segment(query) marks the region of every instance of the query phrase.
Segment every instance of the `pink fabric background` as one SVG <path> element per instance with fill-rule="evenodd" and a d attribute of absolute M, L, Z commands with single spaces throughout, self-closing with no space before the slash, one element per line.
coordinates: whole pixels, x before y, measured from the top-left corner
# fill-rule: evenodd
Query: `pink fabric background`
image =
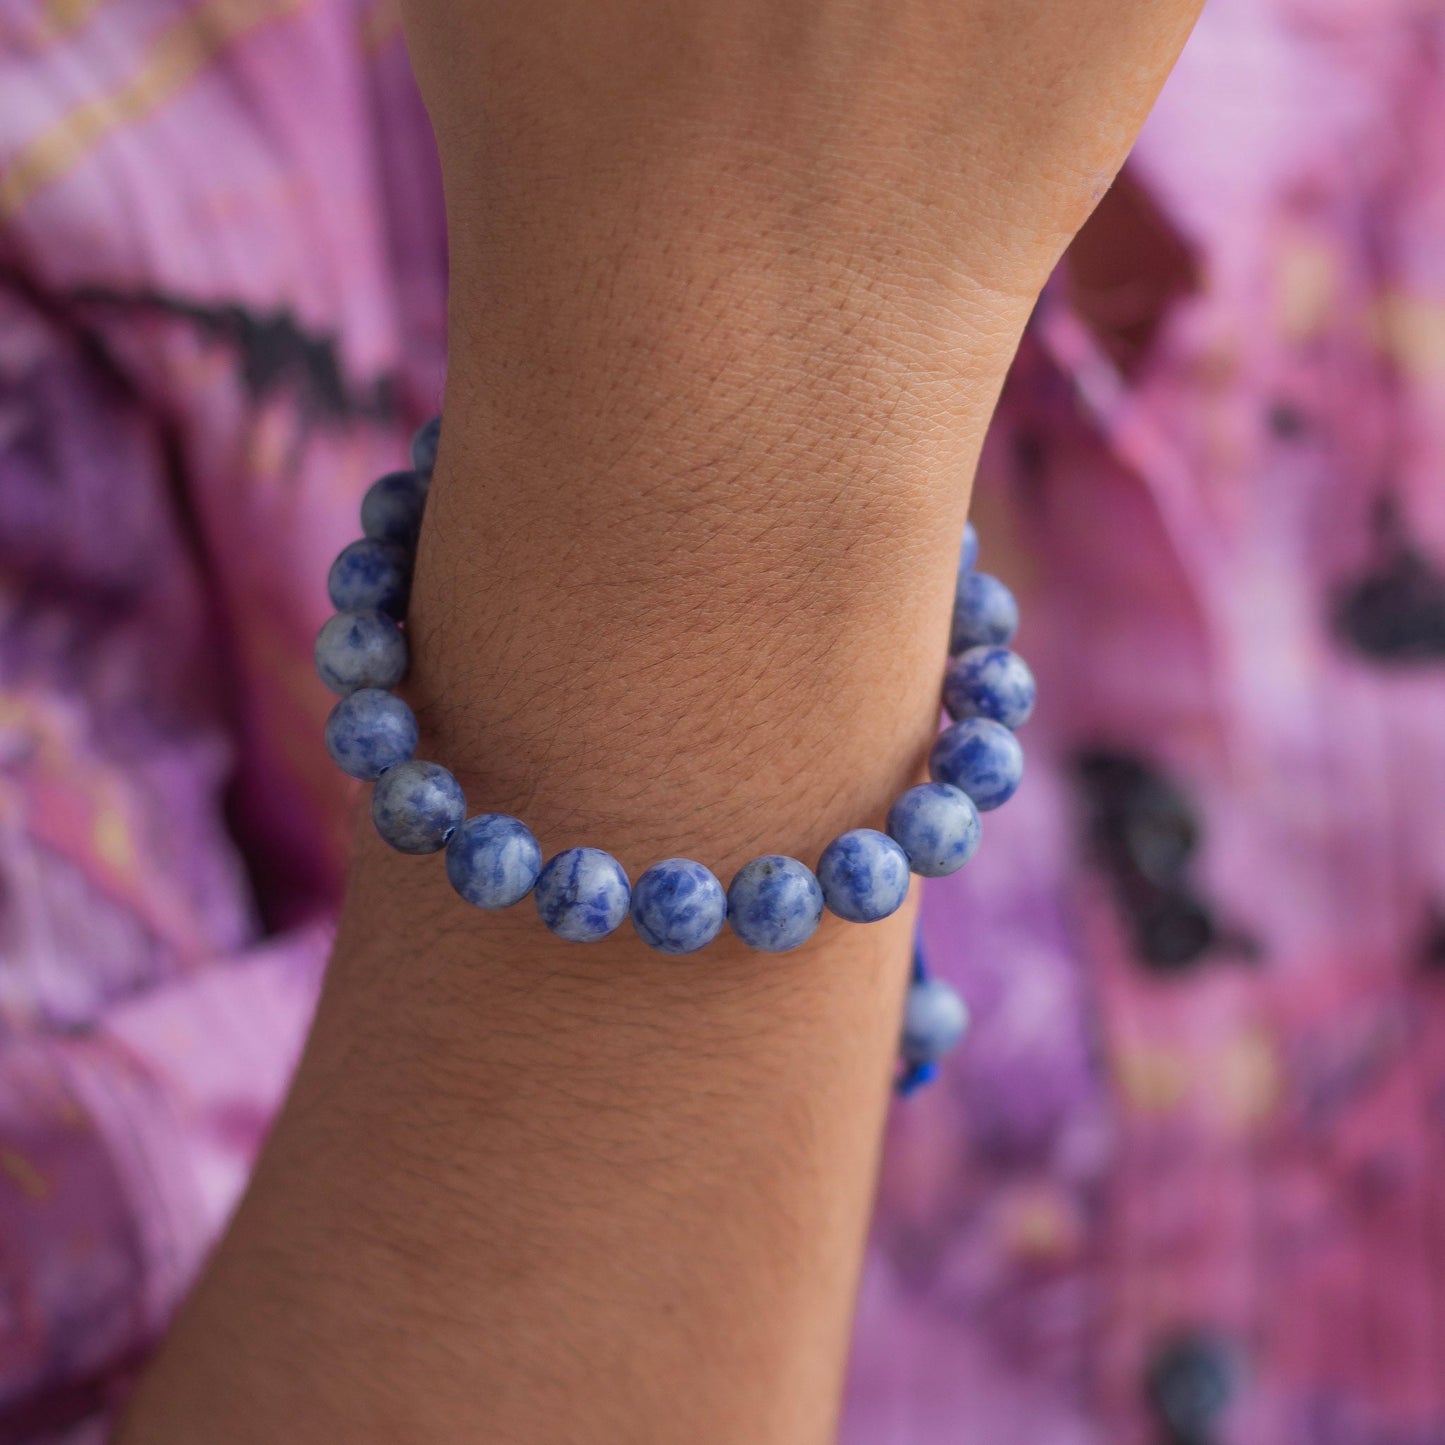
<path fill-rule="evenodd" d="M 1445 1440 L 1445 515 L 1445 10 L 1433 0 L 1214 0 L 1129 169 L 1194 274 L 1127 356 L 1116 342 L 1151 299 L 1127 284 L 1088 305 L 1066 267 L 1039 307 L 990 439 L 976 505 L 988 566 L 1017 586 L 1044 701 L 1030 732 L 1030 779 L 965 874 L 930 888 L 925 922 L 934 960 L 971 998 L 977 1028 L 938 1088 L 895 1112 L 850 1376 L 844 1445 L 1140 1445 L 1169 1439 L 1147 1400 L 1151 1368 L 1180 1339 L 1232 1363 L 1231 1399 L 1196 1440 L 1255 1445 L 1441 1445 Z M 327 947 L 349 797 L 319 745 L 329 699 L 310 672 L 329 556 L 353 534 L 355 502 L 441 391 L 445 260 L 435 161 L 389 0 L 0 0 L 0 1445 L 93 1441 L 235 1201 L 301 1042 Z M 1088 841 L 1078 753 L 1100 747 L 1135 760 L 1199 829 L 1199 847 L 1172 881 L 1212 919 L 1213 937 L 1171 971 L 1141 950 L 1117 860 Z M 1340 629 L 1341 599 L 1375 597 L 1371 626 Z"/>

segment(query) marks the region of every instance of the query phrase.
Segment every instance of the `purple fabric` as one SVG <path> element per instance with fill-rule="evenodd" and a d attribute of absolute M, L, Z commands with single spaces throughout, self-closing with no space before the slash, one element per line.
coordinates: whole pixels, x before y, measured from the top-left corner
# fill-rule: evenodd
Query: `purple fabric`
<path fill-rule="evenodd" d="M 1148 1399 L 1169 1360 L 1228 1370 L 1229 1399 L 1191 1438 L 1228 1445 L 1441 1445 L 1445 1440 L 1445 537 L 1445 17 L 1419 0 L 1214 0 L 1116 192 L 1047 293 L 1022 349 L 986 451 L 976 506 L 985 558 L 1023 597 L 1025 650 L 1042 682 L 1026 784 L 964 874 L 929 887 L 924 923 L 933 963 L 963 986 L 977 1024 L 938 1087 L 895 1111 L 862 1298 L 843 1434 L 844 1445 L 1142 1445 L 1168 1439 Z M 429 137 L 388 0 L 11 0 L 0 27 L 0 1445 L 91 1445 L 232 1207 L 304 1036 L 338 895 L 347 792 L 319 745 L 329 700 L 309 669 L 329 558 L 352 534 L 360 488 L 393 464 L 441 387 L 445 274 L 440 195 Z M 1176 258 L 1170 279 L 1126 266 L 1106 285 L 1112 255 Z"/>

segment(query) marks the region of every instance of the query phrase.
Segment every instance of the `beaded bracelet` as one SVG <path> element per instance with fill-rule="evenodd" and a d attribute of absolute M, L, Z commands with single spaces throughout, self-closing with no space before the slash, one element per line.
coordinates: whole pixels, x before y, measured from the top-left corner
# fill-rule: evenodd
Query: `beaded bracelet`
<path fill-rule="evenodd" d="M 912 873 L 929 879 L 951 875 L 971 860 L 981 840 L 980 814 L 1006 803 L 1022 781 L 1023 752 L 1014 734 L 1034 710 L 1035 682 L 1024 660 L 1008 648 L 1020 621 L 1014 596 L 1000 580 L 976 570 L 978 537 L 971 523 L 964 530 L 942 705 L 952 719 L 930 750 L 930 782 L 908 789 L 892 804 L 883 832 L 863 827 L 845 832 L 825 847 L 815 871 L 791 856 L 765 855 L 742 865 L 726 889 L 707 867 L 685 858 L 654 863 L 633 885 L 618 860 L 596 847 L 570 847 L 545 861 L 537 839 L 521 820 L 494 812 L 468 817 L 463 789 L 446 767 L 415 758 L 419 728 L 410 707 L 392 691 L 408 671 L 408 646 L 404 629 L 415 549 L 440 436 L 440 417 L 425 424 L 412 440 L 410 469 L 389 473 L 370 486 L 361 505 L 362 538 L 344 548 L 329 570 L 328 591 L 336 612 L 322 628 L 314 648 L 318 674 L 341 697 L 326 724 L 326 746 L 334 762 L 351 777 L 375 783 L 370 811 L 378 833 L 393 849 L 415 855 L 445 850 L 446 875 L 461 898 L 481 909 L 504 909 L 532 894 L 543 923 L 561 938 L 586 943 L 610 935 L 628 916 L 644 944 L 667 955 L 691 954 L 711 943 L 726 923 L 750 948 L 777 953 L 800 946 L 816 931 L 825 908 L 847 921 L 867 923 L 892 915 L 905 901 Z M 928 1080 L 967 1027 L 967 1009 L 953 988 L 929 974 L 916 946 L 902 1032 L 898 1089 L 906 1094 Z"/>

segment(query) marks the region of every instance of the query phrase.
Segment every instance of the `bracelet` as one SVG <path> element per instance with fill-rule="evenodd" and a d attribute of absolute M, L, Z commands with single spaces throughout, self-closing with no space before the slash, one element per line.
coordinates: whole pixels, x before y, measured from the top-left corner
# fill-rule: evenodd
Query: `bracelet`
<path fill-rule="evenodd" d="M 1008 647 L 1020 622 L 1017 604 L 1006 584 L 976 569 L 979 539 L 971 523 L 965 527 L 942 698 L 951 722 L 938 737 L 928 758 L 931 781 L 908 789 L 893 803 L 883 831 L 863 827 L 843 833 L 824 849 L 815 871 L 791 856 L 765 855 L 743 864 L 726 889 L 708 868 L 690 859 L 671 858 L 650 866 L 633 885 L 619 862 L 601 848 L 571 847 L 547 860 L 530 828 L 514 817 L 492 812 L 469 817 L 462 787 L 443 765 L 415 758 L 420 732 L 411 708 L 392 691 L 405 677 L 409 658 L 404 626 L 415 551 L 440 437 L 441 418 L 427 422 L 412 440 L 410 469 L 388 473 L 371 485 L 360 506 L 363 537 L 342 550 L 329 570 L 328 593 L 337 612 L 323 625 L 315 645 L 316 670 L 327 687 L 341 696 L 325 724 L 329 756 L 349 776 L 374 783 L 370 814 L 381 839 L 405 854 L 444 852 L 447 877 L 461 898 L 481 909 L 504 909 L 532 894 L 543 924 L 563 939 L 590 943 L 612 934 L 628 916 L 641 941 L 665 955 L 690 955 L 713 941 L 725 924 L 752 949 L 782 953 L 810 939 L 826 909 L 849 922 L 877 922 L 903 906 L 913 874 L 932 879 L 955 873 L 974 856 L 981 838 L 980 813 L 1002 806 L 1020 786 L 1024 756 L 1014 733 L 1033 713 L 1036 685 L 1026 662 Z M 916 945 L 901 1042 L 900 1092 L 908 1093 L 928 1080 L 967 1026 L 967 1009 L 953 988 L 930 974 Z"/>

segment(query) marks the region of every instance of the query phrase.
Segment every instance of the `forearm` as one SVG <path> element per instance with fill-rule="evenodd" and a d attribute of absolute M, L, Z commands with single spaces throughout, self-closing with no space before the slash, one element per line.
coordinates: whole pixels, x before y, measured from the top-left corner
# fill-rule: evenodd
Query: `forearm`
<path fill-rule="evenodd" d="M 233 1232 L 138 1409 L 135 1440 L 184 1438 L 184 1423 L 204 1418 L 214 1441 L 380 1440 L 803 1442 L 825 1438 L 832 1420 L 897 1033 L 910 925 L 905 915 L 865 929 L 827 919 L 810 947 L 784 956 L 751 953 L 726 932 L 704 955 L 674 960 L 650 954 L 627 931 L 589 948 L 553 940 L 527 902 L 502 917 L 474 913 L 451 892 L 438 858 L 399 859 L 372 837 L 367 820 L 319 1021 L 292 1100 Z M 868 483 L 845 468 L 678 467 L 691 481 L 607 485 L 563 409 L 510 453 L 464 426 L 454 389 L 411 616 L 423 753 L 457 770 L 473 807 L 523 816 L 550 853 L 583 841 L 610 849 L 634 877 L 663 856 L 694 856 L 726 880 L 747 857 L 776 850 L 815 863 L 824 842 L 847 827 L 880 823 L 889 799 L 916 777 L 933 729 L 968 469 L 923 467 L 901 447 L 895 472 Z"/>
<path fill-rule="evenodd" d="M 917 776 L 932 733 L 968 479 L 1007 360 L 1053 254 L 1085 211 L 1088 167 L 1114 165 L 1184 24 L 1185 5 L 1148 7 L 1159 28 L 1114 26 L 1134 76 L 1105 125 L 1022 189 L 1002 183 L 999 146 L 973 146 L 948 87 L 1006 83 L 963 53 L 947 86 L 928 73 L 938 54 L 903 30 L 859 37 L 855 7 L 767 6 L 768 44 L 733 24 L 743 7 L 579 7 L 564 33 L 519 15 L 418 6 L 411 25 L 446 164 L 453 247 L 452 336 L 444 438 L 409 616 L 422 751 L 456 771 L 472 806 L 523 816 L 549 854 L 581 841 L 611 850 L 630 871 L 681 853 L 728 877 L 748 856 L 782 851 L 811 862 L 836 832 L 880 821 L 888 800 Z M 863 929 L 827 919 L 809 945 L 786 956 L 752 954 L 727 933 L 698 958 L 660 959 L 626 932 L 584 948 L 548 936 L 529 906 L 484 916 L 452 895 L 438 860 L 389 855 L 365 827 L 318 1022 L 294 1091 L 238 1220 L 135 1408 L 127 1441 L 638 1441 L 804 1445 L 830 1432 L 898 1024 L 911 912 Z M 1045 110 L 1013 76 L 1020 136 L 1044 125 Z M 985 6 L 942 7 L 990 44 Z M 934 44 L 973 45 L 975 33 L 945 26 Z M 1031 214 L 1025 234 L 998 220 Z"/>

